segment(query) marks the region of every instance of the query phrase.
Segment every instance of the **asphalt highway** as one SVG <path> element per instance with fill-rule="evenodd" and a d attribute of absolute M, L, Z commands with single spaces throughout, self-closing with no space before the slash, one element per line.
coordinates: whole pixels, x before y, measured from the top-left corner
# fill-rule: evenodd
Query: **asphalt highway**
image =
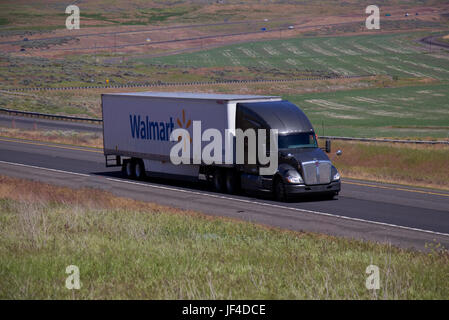
<path fill-rule="evenodd" d="M 343 179 L 341 193 L 336 200 L 304 199 L 286 203 L 280 203 L 266 197 L 256 197 L 244 195 L 231 195 L 216 193 L 208 190 L 205 185 L 152 178 L 142 181 L 135 181 L 122 179 L 119 168 L 105 168 L 103 152 L 99 149 L 78 147 L 7 138 L 0 138 L 0 174 L 77 188 L 86 187 L 99 188 L 117 195 L 179 208 L 198 211 L 209 215 L 229 217 L 296 231 L 307 231 L 392 244 L 409 248 L 424 249 L 426 243 L 440 243 L 449 249 L 449 192 L 354 180 Z"/>

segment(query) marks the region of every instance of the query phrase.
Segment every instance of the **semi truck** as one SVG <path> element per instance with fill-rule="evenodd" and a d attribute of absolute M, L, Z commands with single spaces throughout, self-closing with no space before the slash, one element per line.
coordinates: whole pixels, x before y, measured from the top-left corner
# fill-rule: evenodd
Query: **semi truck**
<path fill-rule="evenodd" d="M 122 174 L 127 178 L 140 180 L 150 176 L 206 182 L 219 192 L 236 193 L 243 191 L 250 193 L 270 193 L 279 201 L 285 201 L 299 195 L 316 194 L 333 199 L 340 191 L 341 186 L 339 173 L 326 154 L 331 152 L 331 142 L 326 140 L 326 145 L 323 149 L 318 146 L 318 140 L 311 122 L 299 107 L 277 96 L 214 94 L 179 92 L 102 93 L 101 100 L 103 123 L 104 154 L 107 167 L 121 167 Z M 172 148 L 180 140 L 173 139 L 172 135 L 178 127 L 184 129 L 191 134 L 184 142 L 190 148 L 195 121 L 200 122 L 202 130 L 213 129 L 223 133 L 224 139 L 229 141 L 222 143 L 223 158 L 229 159 L 220 163 L 199 161 L 190 153 L 192 161 L 187 163 L 174 164 L 170 155 Z M 245 131 L 249 129 L 277 130 L 276 153 L 277 166 L 272 174 L 261 174 L 259 169 L 265 165 L 260 163 L 239 163 L 235 161 L 235 153 L 230 157 L 226 153 L 225 146 L 236 148 L 236 132 Z M 243 138 L 245 154 L 250 148 L 252 142 Z M 201 147 L 208 143 L 202 140 Z M 266 150 L 267 155 L 274 151 Z M 336 154 L 341 155 L 340 149 Z"/>

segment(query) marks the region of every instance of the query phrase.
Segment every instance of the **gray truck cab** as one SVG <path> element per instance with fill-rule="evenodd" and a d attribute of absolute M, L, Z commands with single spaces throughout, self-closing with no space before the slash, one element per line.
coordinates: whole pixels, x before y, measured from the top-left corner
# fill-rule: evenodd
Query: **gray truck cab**
<path fill-rule="evenodd" d="M 317 137 L 312 125 L 307 117 L 299 107 L 285 100 L 273 102 L 239 103 L 237 106 L 236 127 L 245 130 L 249 128 L 258 129 L 278 129 L 278 168 L 276 174 L 269 176 L 259 176 L 254 174 L 256 165 L 244 165 L 240 166 L 242 188 L 247 190 L 272 192 L 278 200 L 283 201 L 295 195 L 314 194 L 321 194 L 326 197 L 332 198 L 339 193 L 341 187 L 340 176 L 337 170 L 332 164 L 328 156 L 318 145 Z M 330 142 L 326 151 L 330 153 Z"/>

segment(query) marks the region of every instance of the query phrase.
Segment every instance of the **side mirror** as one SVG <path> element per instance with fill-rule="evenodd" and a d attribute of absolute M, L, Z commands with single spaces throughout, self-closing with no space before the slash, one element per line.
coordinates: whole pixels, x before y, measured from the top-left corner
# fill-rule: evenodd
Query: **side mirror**
<path fill-rule="evenodd" d="M 325 151 L 326 153 L 330 153 L 331 151 L 331 140 L 327 139 L 326 142 L 325 147 Z"/>
<path fill-rule="evenodd" d="M 342 155 L 342 151 L 340 150 L 339 149 L 336 153 L 337 156 L 341 156 Z"/>

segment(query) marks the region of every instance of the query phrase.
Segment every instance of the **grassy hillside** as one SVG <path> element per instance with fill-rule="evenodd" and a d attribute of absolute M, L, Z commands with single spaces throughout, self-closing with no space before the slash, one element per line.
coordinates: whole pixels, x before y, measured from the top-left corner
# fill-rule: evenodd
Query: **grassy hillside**
<path fill-rule="evenodd" d="M 197 214 L 114 197 L 109 194 L 93 190 L 73 190 L 32 182 L 0 177 L 0 299 L 247 299 L 446 299 L 449 295 L 447 280 L 449 269 L 449 255 L 438 244 L 430 243 L 428 254 L 399 249 L 389 246 L 343 239 L 315 234 L 289 232 L 226 219 L 212 218 Z M 67 265 L 77 265 L 80 270 L 81 290 L 71 291 L 65 288 L 66 270 Z M 375 293 L 366 289 L 366 269 L 372 263 L 380 268 L 380 289 Z"/>
<path fill-rule="evenodd" d="M 307 37 L 235 44 L 213 49 L 161 57 L 133 59 L 125 56 L 119 58 L 112 53 L 102 54 L 71 55 L 64 58 L 53 59 L 2 54 L 0 58 L 0 79 L 2 88 L 21 87 L 51 87 L 105 85 L 107 80 L 110 85 L 150 82 L 208 81 L 238 79 L 283 79 L 322 76 L 376 74 L 374 79 L 351 80 L 294 83 L 215 86 L 162 87 L 155 90 L 181 90 L 201 92 L 276 94 L 291 100 L 303 108 L 320 134 L 341 136 L 380 137 L 449 138 L 449 106 L 447 100 L 449 93 L 449 56 L 445 50 L 434 49 L 430 53 L 428 47 L 417 42 L 425 33 L 410 33 L 346 36 Z M 99 96 L 103 90 L 79 91 L 9 93 L 0 91 L 0 107 L 43 112 L 100 116 Z M 124 4 L 113 3 L 114 10 L 108 10 L 104 0 L 89 1 L 88 15 L 93 19 L 117 19 L 111 16 L 123 14 L 128 8 L 130 17 L 136 10 L 158 11 L 162 16 L 164 10 L 173 10 L 166 2 L 156 1 L 151 2 L 131 1 Z M 292 6 L 284 1 L 267 1 L 238 3 L 229 0 L 223 5 L 212 4 L 201 6 L 199 1 L 178 1 L 173 7 L 188 5 L 194 11 L 197 5 L 199 11 L 186 13 L 183 17 L 208 12 L 212 15 L 252 5 L 259 18 L 273 6 Z M 38 16 L 43 16 L 42 11 L 59 11 L 61 4 L 51 1 L 39 1 L 30 5 Z M 322 15 L 334 1 L 323 0 L 312 4 L 297 0 L 294 5 L 307 11 L 321 5 L 323 9 Z M 26 7 L 25 2 L 14 3 L 6 1 L 0 5 L 18 11 Z M 366 1 L 348 1 L 341 7 L 347 7 L 349 12 Z M 435 1 L 419 1 L 408 5 L 434 5 Z M 385 5 L 399 5 L 400 1 L 385 1 Z M 181 16 L 175 16 L 173 21 L 181 21 Z M 347 90 L 360 87 L 367 90 Z M 15 13 L 7 21 L 14 21 Z"/>

